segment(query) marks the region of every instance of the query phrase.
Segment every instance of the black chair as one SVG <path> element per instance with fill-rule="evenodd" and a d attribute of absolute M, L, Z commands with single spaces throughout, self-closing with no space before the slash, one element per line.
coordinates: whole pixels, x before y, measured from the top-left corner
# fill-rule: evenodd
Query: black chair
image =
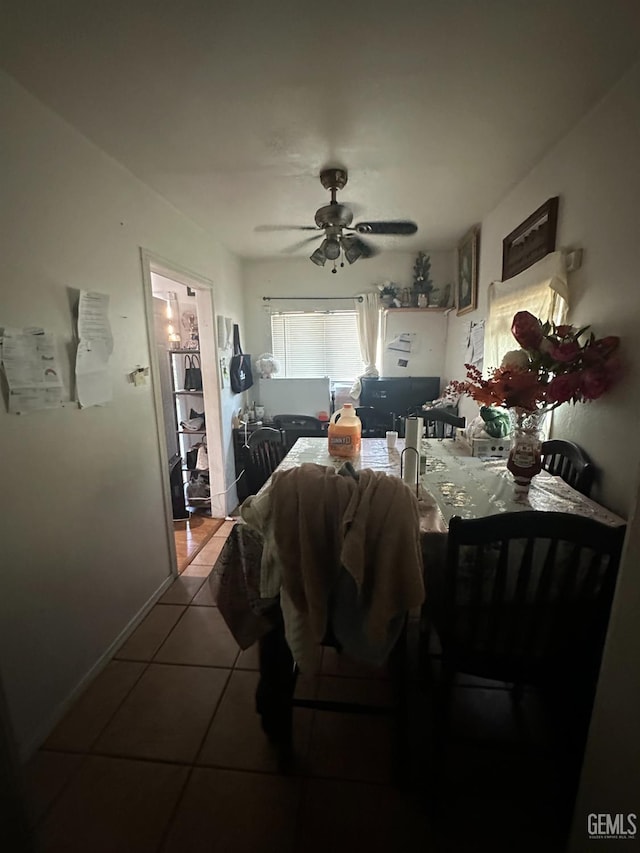
<path fill-rule="evenodd" d="M 388 704 L 366 701 L 353 701 L 298 697 L 295 693 L 299 672 L 287 643 L 281 611 L 277 608 L 268 614 L 274 624 L 273 629 L 260 638 L 259 645 L 259 662 L 260 678 L 255 695 L 256 709 L 260 716 L 262 729 L 277 750 L 280 769 L 287 770 L 293 757 L 293 713 L 295 708 L 374 716 L 389 716 L 395 724 L 394 774 L 399 784 L 405 783 L 409 765 L 408 700 L 407 621 L 405 617 L 401 632 L 389 656 L 386 667 L 392 686 L 393 697 Z M 329 629 L 320 647 L 334 649 L 340 654 L 342 650 Z M 368 674 L 373 678 L 380 678 L 380 670 L 360 666 L 359 672 Z"/>
<path fill-rule="evenodd" d="M 395 430 L 396 419 L 394 413 L 381 411 L 373 407 L 357 407 L 355 410 L 362 423 L 362 437 L 375 437 L 382 438 L 386 437 L 386 432 Z"/>
<path fill-rule="evenodd" d="M 489 724 L 475 727 L 471 737 L 481 748 L 483 771 L 487 773 L 494 758 L 508 756 L 515 766 L 531 768 L 532 777 L 543 769 L 544 779 L 553 778 L 555 787 L 545 790 L 542 799 L 563 823 L 571 814 L 583 756 L 625 529 L 609 527 L 592 519 L 565 513 L 523 511 L 467 520 L 455 517 L 450 520 L 446 566 L 439 571 L 425 559 L 427 597 L 423 608 L 439 642 L 439 649 L 433 641 L 428 661 L 431 731 L 428 746 L 431 771 L 427 784 L 434 808 L 446 801 L 450 789 L 442 782 L 453 777 L 456 749 L 449 750 L 454 742 L 469 744 L 470 733 L 463 717 L 452 709 L 470 708 Z M 512 720 L 499 717 L 504 706 L 505 688 L 510 688 Z M 487 698 L 490 694 L 495 712 L 487 719 Z M 500 723 L 508 723 L 508 732 L 517 731 L 517 737 L 508 736 Z M 456 682 L 458 672 L 474 678 L 462 678 Z M 521 784 L 514 778 L 514 791 Z"/>
<path fill-rule="evenodd" d="M 441 696 L 445 707 L 455 673 L 460 672 L 514 684 L 513 698 L 520 698 L 522 685 L 570 689 L 590 697 L 595 686 L 626 526 L 612 527 L 586 517 L 557 512 L 523 511 L 466 520 L 454 516 L 449 523 L 447 559 L 444 572 L 425 566 L 428 594 L 424 608 L 429 627 L 434 627 L 441 646 Z"/>
<path fill-rule="evenodd" d="M 291 414 L 280 414 L 275 416 L 273 420 L 276 428 L 282 432 L 287 451 L 291 449 L 299 437 L 320 437 L 326 435 L 326 423 L 312 416 Z"/>
<path fill-rule="evenodd" d="M 595 469 L 586 453 L 576 444 L 567 440 L 553 439 L 542 442 L 542 467 L 551 474 L 559 476 L 573 488 L 585 495 L 589 496 L 595 476 Z"/>
<path fill-rule="evenodd" d="M 269 427 L 262 427 L 251 434 L 247 443 L 243 446 L 241 455 L 244 473 L 249 494 L 256 494 L 280 463 L 286 454 L 287 450 L 280 431 Z"/>
<path fill-rule="evenodd" d="M 416 411 L 416 415 L 423 418 L 425 422 L 425 433 L 427 438 L 442 438 L 455 436 L 455 427 L 464 428 L 466 425 L 466 418 L 457 415 L 457 410 L 450 408 L 443 408 L 438 407 L 425 410 L 421 409 Z"/>

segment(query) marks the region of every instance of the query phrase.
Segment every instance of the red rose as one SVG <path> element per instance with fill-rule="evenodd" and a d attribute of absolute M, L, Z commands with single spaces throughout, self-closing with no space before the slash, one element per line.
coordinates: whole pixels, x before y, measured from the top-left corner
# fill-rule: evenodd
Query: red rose
<path fill-rule="evenodd" d="M 511 331 L 520 346 L 528 350 L 535 350 L 539 345 L 543 337 L 542 326 L 539 320 L 527 311 L 520 311 L 514 315 Z"/>
<path fill-rule="evenodd" d="M 580 380 L 579 374 L 572 373 L 558 375 L 552 379 L 547 388 L 547 401 L 551 403 L 561 403 L 568 402 L 579 392 Z"/>
<path fill-rule="evenodd" d="M 552 345 L 549 350 L 549 354 L 554 361 L 565 363 L 573 361 L 581 354 L 581 348 L 577 342 L 573 341 L 568 341 L 566 342 Z"/>
<path fill-rule="evenodd" d="M 581 381 L 581 388 L 584 398 L 588 400 L 596 399 L 606 392 L 612 383 L 612 376 L 604 369 L 596 367 L 592 367 L 583 371 Z"/>
<path fill-rule="evenodd" d="M 591 346 L 606 360 L 611 354 L 617 350 L 620 342 L 619 336 L 608 336 L 607 337 L 600 339 L 594 341 Z"/>

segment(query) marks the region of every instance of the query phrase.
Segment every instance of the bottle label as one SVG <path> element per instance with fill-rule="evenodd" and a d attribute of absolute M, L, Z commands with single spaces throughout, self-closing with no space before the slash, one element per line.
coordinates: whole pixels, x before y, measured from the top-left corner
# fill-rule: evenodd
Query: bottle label
<path fill-rule="evenodd" d="M 507 464 L 507 468 L 516 476 L 520 475 L 527 478 L 531 478 L 541 471 L 541 458 L 540 454 L 541 446 L 538 440 L 526 438 L 516 438 L 513 443 Z"/>
<path fill-rule="evenodd" d="M 339 446 L 352 445 L 352 436 L 333 436 L 329 440 L 331 445 Z"/>

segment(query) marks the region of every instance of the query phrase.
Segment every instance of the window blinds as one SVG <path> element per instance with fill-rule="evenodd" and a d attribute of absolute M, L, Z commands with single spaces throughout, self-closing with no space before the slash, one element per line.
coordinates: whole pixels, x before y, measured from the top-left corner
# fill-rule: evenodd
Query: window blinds
<path fill-rule="evenodd" d="M 272 348 L 273 354 L 281 366 L 280 376 L 291 378 L 314 378 L 327 376 L 334 380 L 353 380 L 364 371 L 359 345 L 356 315 L 355 311 L 334 311 L 330 312 L 307 312 L 275 313 L 271 315 Z"/>

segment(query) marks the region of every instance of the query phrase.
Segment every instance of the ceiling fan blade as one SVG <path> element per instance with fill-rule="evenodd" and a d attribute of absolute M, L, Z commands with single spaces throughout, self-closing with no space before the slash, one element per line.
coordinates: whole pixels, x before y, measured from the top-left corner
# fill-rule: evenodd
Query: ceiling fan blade
<path fill-rule="evenodd" d="M 285 249 L 281 250 L 281 252 L 286 253 L 290 253 L 294 252 L 310 243 L 315 241 L 319 239 L 324 236 L 324 232 L 322 231 L 317 234 L 311 237 L 305 239 Z"/>
<path fill-rule="evenodd" d="M 417 227 L 416 223 L 406 220 L 396 220 L 394 221 L 385 221 L 363 222 L 357 224 L 353 227 L 357 233 L 364 234 L 385 234 L 410 235 L 417 232 Z"/>
<path fill-rule="evenodd" d="M 359 237 L 355 237 L 354 240 L 355 240 L 362 253 L 362 259 L 366 259 L 374 256 L 379 254 L 380 250 L 372 244 L 366 241 Z"/>
<path fill-rule="evenodd" d="M 282 225 L 262 225 L 254 227 L 254 232 L 272 232 L 286 230 L 305 230 L 318 231 L 317 226 Z"/>

